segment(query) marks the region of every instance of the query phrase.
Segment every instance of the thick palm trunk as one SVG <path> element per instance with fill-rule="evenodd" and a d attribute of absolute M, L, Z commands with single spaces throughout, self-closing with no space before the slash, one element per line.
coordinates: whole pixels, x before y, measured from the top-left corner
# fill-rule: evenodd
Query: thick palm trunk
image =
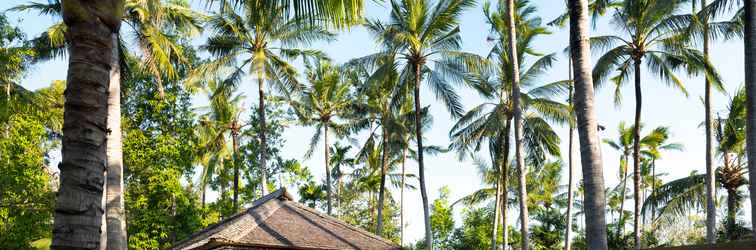
<path fill-rule="evenodd" d="M 107 160 L 108 164 L 106 182 L 106 212 L 107 250 L 123 250 L 127 249 L 126 234 L 126 221 L 123 194 L 124 189 L 123 180 L 123 167 L 122 140 L 120 100 L 120 67 L 118 43 L 118 36 L 115 32 L 112 39 L 113 43 L 108 102 L 108 113 L 107 124 L 110 131 L 107 137 Z"/>
<path fill-rule="evenodd" d="M 522 112 L 520 102 L 519 75 L 519 67 L 517 55 L 517 48 L 516 44 L 517 39 L 516 35 L 515 18 L 514 19 L 515 11 L 514 0 L 507 0 L 508 23 L 510 56 L 512 63 L 512 97 L 514 113 L 515 139 L 515 155 L 517 168 L 519 171 L 519 188 L 520 214 L 521 228 L 520 228 L 522 240 L 521 241 L 521 249 L 525 250 L 528 249 L 529 241 L 528 215 L 527 200 L 527 193 L 526 180 L 527 170 L 524 161 L 522 149 L 523 139 L 522 131 L 523 127 L 522 120 Z"/>
<path fill-rule="evenodd" d="M 381 176 L 379 193 L 377 213 L 377 217 L 376 234 L 382 237 L 383 221 L 383 211 L 385 196 L 385 191 L 386 173 L 388 166 L 388 142 L 388 137 L 387 130 L 384 123 L 382 127 L 383 132 L 382 133 L 383 142 L 381 170 Z"/>
<path fill-rule="evenodd" d="M 238 200 L 239 186 L 239 166 L 238 155 L 239 151 L 238 138 L 238 132 L 232 130 L 231 135 L 232 135 L 233 151 L 233 158 L 234 174 L 233 179 L 234 177 L 233 184 L 233 205 L 236 213 L 239 208 Z M 236 130 L 236 121 L 233 125 Z"/>
<path fill-rule="evenodd" d="M 112 37 L 118 30 L 124 1 L 111 0 L 107 1 L 85 2 L 73 0 L 64 0 L 62 4 L 64 21 L 68 29 L 66 38 L 68 42 L 69 60 L 64 118 L 62 148 L 62 161 L 59 165 L 60 173 L 60 188 L 57 197 L 52 234 L 52 249 L 100 249 L 100 233 L 104 211 L 102 210 L 104 175 L 107 165 L 106 143 L 107 131 L 107 110 L 113 42 Z"/>
<path fill-rule="evenodd" d="M 260 141 L 260 162 L 261 190 L 263 196 L 268 194 L 267 179 L 267 168 L 266 161 L 267 157 L 266 122 L 265 101 L 264 84 L 264 80 L 260 74 L 258 74 L 259 101 L 258 114 L 260 118 L 260 135 L 259 133 Z"/>
<path fill-rule="evenodd" d="M 706 177 L 705 182 L 706 188 L 706 242 L 713 245 L 716 241 L 716 232 L 715 183 L 715 174 L 713 140 L 712 121 L 711 82 L 705 77 L 705 83 L 704 103 L 705 105 L 705 147 Z M 703 53 L 705 58 L 708 59 L 709 55 L 709 40 L 708 19 L 706 18 L 702 19 L 703 30 Z M 706 0 L 701 0 L 701 6 L 706 7 Z"/>
<path fill-rule="evenodd" d="M 408 144 L 408 140 L 405 140 L 406 143 L 402 150 L 401 169 L 401 175 L 400 198 L 400 246 L 403 246 L 404 232 L 404 199 L 405 177 L 405 166 L 406 156 Z"/>
<path fill-rule="evenodd" d="M 432 250 L 432 235 L 431 230 L 429 208 L 425 178 L 423 151 L 423 147 L 422 143 L 423 139 L 422 134 L 420 95 L 421 73 L 422 63 L 417 63 L 414 65 L 415 69 L 414 103 L 415 109 L 415 130 L 417 146 L 419 177 L 421 195 L 423 206 L 423 210 L 425 229 L 426 250 Z"/>
<path fill-rule="evenodd" d="M 734 233 L 735 226 L 736 222 L 737 212 L 737 202 L 734 197 L 737 197 L 737 190 L 729 188 L 727 190 L 728 195 L 727 198 L 727 224 L 725 230 L 725 234 L 727 239 L 732 240 L 736 240 Z"/>
<path fill-rule="evenodd" d="M 574 127 L 572 122 L 570 121 L 569 125 L 568 146 L 568 195 L 566 215 L 565 243 L 564 250 L 570 250 L 571 246 L 572 219 L 573 197 L 573 167 L 573 153 Z M 570 86 L 569 93 L 569 100 L 570 110 L 573 106 L 572 97 L 573 88 L 574 87 Z M 572 62 L 568 62 L 568 66 L 569 70 L 568 74 L 570 80 L 572 80 L 571 63 Z"/>
<path fill-rule="evenodd" d="M 497 243 L 497 237 L 500 213 L 499 212 L 500 201 L 501 189 L 499 181 L 497 181 L 494 185 L 495 192 L 494 207 L 494 214 L 492 222 L 491 239 L 491 250 L 496 250 L 498 246 Z"/>
<path fill-rule="evenodd" d="M 744 0 L 745 16 L 744 42 L 745 58 L 745 81 L 747 96 L 747 136 L 747 159 L 756 159 L 756 16 L 753 11 L 756 11 L 756 1 L 752 0 Z M 749 186 L 751 206 L 751 211 L 756 211 L 756 181 L 750 181 Z M 748 163 L 749 180 L 756 180 L 756 161 L 749 160 Z M 751 221 L 756 221 L 756 213 L 751 212 Z M 753 234 L 753 238 L 756 238 L 756 230 L 752 230 Z"/>
<path fill-rule="evenodd" d="M 575 88 L 574 97 L 574 110 L 577 120 L 577 127 L 580 143 L 581 161 L 585 191 L 584 204 L 587 248 L 593 250 L 608 250 L 606 234 L 604 179 L 600 148 L 600 143 L 598 135 L 598 125 L 595 114 L 593 81 L 591 71 L 589 38 L 587 21 L 588 13 L 588 5 L 587 0 L 568 0 L 570 19 L 570 37 L 571 59 L 574 66 L 573 70 L 575 79 L 574 84 Z"/>
<path fill-rule="evenodd" d="M 640 128 L 642 104 L 641 75 L 641 59 L 639 57 L 634 60 L 635 74 L 635 81 L 634 85 L 635 91 L 635 111 L 633 139 L 633 172 L 634 194 L 634 225 L 633 223 L 634 233 L 635 249 L 640 249 L 641 247 L 640 231 L 641 227 L 640 223 L 640 210 L 641 208 L 640 203 L 641 199 L 640 195 L 642 191 L 640 185 L 641 178 L 640 171 Z"/>
<path fill-rule="evenodd" d="M 507 220 L 508 196 L 509 159 L 510 149 L 510 142 L 511 120 L 508 118 L 505 125 L 505 130 L 503 138 L 504 140 L 503 145 L 503 149 L 501 165 L 502 173 L 500 181 L 502 193 L 501 194 L 501 204 L 500 208 L 501 212 L 501 217 L 503 233 L 502 242 L 502 249 L 507 250 L 509 242 L 509 234 Z"/>
<path fill-rule="evenodd" d="M 329 155 L 328 132 L 328 127 L 327 123 L 323 126 L 324 136 L 324 150 L 325 164 L 326 184 L 326 188 L 327 198 L 326 202 L 327 208 L 327 214 L 330 215 L 332 214 L 332 205 L 331 201 L 332 201 L 331 175 L 329 163 L 330 163 Z"/>

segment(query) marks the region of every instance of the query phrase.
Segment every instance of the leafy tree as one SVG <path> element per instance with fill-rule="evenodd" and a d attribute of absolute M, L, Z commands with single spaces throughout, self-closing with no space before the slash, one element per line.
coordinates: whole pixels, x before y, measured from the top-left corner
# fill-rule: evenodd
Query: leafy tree
<path fill-rule="evenodd" d="M 25 41 L 25 37 L 21 29 L 10 25 L 5 14 L 0 14 L 0 61 L 4 62 L 0 67 L 0 85 L 3 89 L 3 94 L 8 98 L 12 92 L 29 92 L 19 85 L 18 81 L 22 78 L 33 58 L 36 54 L 29 44 Z"/>

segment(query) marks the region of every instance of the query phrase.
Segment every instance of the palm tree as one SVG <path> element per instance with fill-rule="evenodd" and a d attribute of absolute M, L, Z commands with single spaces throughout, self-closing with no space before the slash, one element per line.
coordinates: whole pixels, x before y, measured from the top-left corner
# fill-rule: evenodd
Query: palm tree
<path fill-rule="evenodd" d="M 598 124 L 595 113 L 593 81 L 591 73 L 589 34 L 587 21 L 588 17 L 588 5 L 587 0 L 568 0 L 568 5 L 570 21 L 570 54 L 573 67 L 574 83 L 573 103 L 580 143 L 581 161 L 585 193 L 584 204 L 587 248 L 592 249 L 608 249 L 606 233 L 605 207 L 603 169 L 600 150 L 600 143 L 598 135 Z"/>
<path fill-rule="evenodd" d="M 103 199 L 104 172 L 107 160 L 106 145 L 106 134 L 108 94 L 104 91 L 97 91 L 109 88 L 110 68 L 113 52 L 112 34 L 118 32 L 121 23 L 120 12 L 124 7 L 123 1 L 117 0 L 91 2 L 65 1 L 64 4 L 77 5 L 76 10 L 63 8 L 62 15 L 68 32 L 69 62 L 63 132 L 62 161 L 60 165 L 60 184 L 54 218 L 52 248 L 100 249 L 100 233 L 103 211 L 101 207 Z"/>
<path fill-rule="evenodd" d="M 188 36 L 197 35 L 202 16 L 181 2 L 171 2 L 127 0 L 125 4 L 124 14 L 120 19 L 130 27 L 130 32 L 144 57 L 144 66 L 141 70 L 147 71 L 157 79 L 156 83 L 160 97 L 164 96 L 162 81 L 163 75 L 174 80 L 178 76 L 174 64 L 185 63 L 182 47 L 178 45 L 174 35 L 180 34 Z M 109 87 L 107 128 L 112 132 L 107 134 L 107 155 L 106 208 L 108 249 L 126 249 L 126 219 L 123 201 L 123 174 L 120 110 L 120 82 L 122 74 L 132 74 L 127 67 L 122 70 L 121 66 L 128 51 L 121 38 L 127 34 L 114 33 Z M 65 55 L 67 43 L 64 38 L 67 31 L 66 25 L 59 21 L 32 41 L 38 54 L 35 61 L 44 61 Z M 35 10 L 42 14 L 61 17 L 62 6 L 60 1 L 54 0 L 47 3 L 31 3 L 14 7 L 11 11 L 22 11 Z"/>
<path fill-rule="evenodd" d="M 288 18 L 283 12 L 289 5 L 280 6 L 271 12 L 261 12 L 268 3 L 260 1 L 243 1 L 236 8 L 226 4 L 222 12 L 212 15 L 209 19 L 209 25 L 213 33 L 202 48 L 210 53 L 213 57 L 212 61 L 197 68 L 188 79 L 190 83 L 209 75 L 230 69 L 229 78 L 239 78 L 247 74 L 251 74 L 256 78 L 258 87 L 258 111 L 260 118 L 261 134 L 259 132 L 260 148 L 261 184 L 263 194 L 267 194 L 266 157 L 266 150 L 265 86 L 266 82 L 287 96 L 302 89 L 297 79 L 297 71 L 286 59 L 293 58 L 297 56 L 322 56 L 318 51 L 296 49 L 291 47 L 301 44 L 308 44 L 314 41 L 331 39 L 333 35 L 322 28 L 301 20 Z"/>
<path fill-rule="evenodd" d="M 617 9 L 613 16 L 613 22 L 619 30 L 627 31 L 626 37 L 611 35 L 593 38 L 596 47 L 608 51 L 599 58 L 593 71 L 593 76 L 599 86 L 610 79 L 609 75 L 616 70 L 616 75 L 610 78 L 616 84 L 615 97 L 615 103 L 620 103 L 621 99 L 619 89 L 627 82 L 631 73 L 634 74 L 635 104 L 633 159 L 634 201 L 634 225 L 635 249 L 641 248 L 640 229 L 641 225 L 640 218 L 641 203 L 640 190 L 640 128 L 642 104 L 641 82 L 642 68 L 643 63 L 664 82 L 677 88 L 687 95 L 685 88 L 674 72 L 677 68 L 684 67 L 691 73 L 704 71 L 705 76 L 712 82 L 721 82 L 708 61 L 699 51 L 685 46 L 683 39 L 674 34 L 674 27 L 670 27 L 670 17 L 683 6 L 684 0 L 654 1 L 626 0 L 622 7 Z"/>
<path fill-rule="evenodd" d="M 746 93 L 742 88 L 732 99 L 728 107 L 728 116 L 723 119 L 716 119 L 714 126 L 716 130 L 715 137 L 718 143 L 717 151 L 722 160 L 722 165 L 716 170 L 717 174 L 716 184 L 721 185 L 727 192 L 727 215 L 725 229 L 725 234 L 728 239 L 733 239 L 737 237 L 734 231 L 738 207 L 744 195 L 737 190 L 746 185 L 743 161 L 746 153 L 745 146 L 746 139 L 744 134 L 746 117 Z M 644 213 L 658 214 L 657 218 L 664 216 L 680 216 L 690 212 L 704 207 L 709 195 L 705 193 L 705 174 L 698 174 L 694 172 L 690 176 L 669 182 L 657 188 L 647 199 L 644 205 Z"/>
<path fill-rule="evenodd" d="M 651 193 L 656 192 L 657 181 L 656 168 L 656 160 L 661 159 L 661 150 L 669 150 L 682 151 L 684 148 L 682 144 L 676 143 L 668 143 L 668 140 L 671 135 L 668 127 L 658 127 L 653 130 L 641 140 L 641 144 L 647 148 L 641 153 L 648 158 L 650 166 L 650 170 Z M 651 219 L 653 222 L 653 213 Z"/>
<path fill-rule="evenodd" d="M 502 17 L 506 14 L 505 6 L 501 5 L 492 13 L 489 5 L 484 5 L 484 12 L 491 27 L 490 41 L 496 41 L 488 56 L 487 60 L 496 66 L 489 70 L 472 73 L 469 78 L 477 92 L 488 101 L 473 108 L 460 118 L 450 131 L 452 142 L 451 148 L 455 149 L 463 156 L 470 151 L 478 151 L 483 144 L 487 142 L 492 161 L 502 174 L 497 186 L 503 190 L 500 194 L 505 196 L 497 200 L 507 200 L 507 182 L 510 144 L 511 132 L 511 122 L 513 118 L 513 102 L 511 98 L 512 80 L 510 69 L 513 62 L 509 58 L 507 39 L 507 26 Z M 527 1 L 518 2 L 516 20 L 525 25 L 519 25 L 518 53 L 519 61 L 525 70 L 521 72 L 522 86 L 531 89 L 522 94 L 522 107 L 527 111 L 524 119 L 525 137 L 534 139 L 526 139 L 525 149 L 529 160 L 539 164 L 545 161 L 544 150 L 558 156 L 558 151 L 554 143 L 559 141 L 546 121 L 565 122 L 568 116 L 567 106 L 552 100 L 556 96 L 564 93 L 569 81 L 560 81 L 542 84 L 539 79 L 551 66 L 555 59 L 554 53 L 542 57 L 531 47 L 532 41 L 538 37 L 548 33 L 542 25 L 539 18 L 530 16 L 535 12 L 534 6 L 529 6 Z M 529 66 L 523 63 L 532 56 L 537 56 Z M 501 216 L 506 218 L 506 208 L 502 206 Z M 504 241 L 508 241 L 508 232 L 504 231 Z"/>
<path fill-rule="evenodd" d="M 307 65 L 307 71 L 306 76 L 311 86 L 302 92 L 302 96 L 292 103 L 303 125 L 315 125 L 316 131 L 310 142 L 310 147 L 306 154 L 306 158 L 311 156 L 317 143 L 323 138 L 325 159 L 326 187 L 327 198 L 326 201 L 328 214 L 332 214 L 332 195 L 331 170 L 329 164 L 330 157 L 328 140 L 330 131 L 334 132 L 338 135 L 344 135 L 347 131 L 346 125 L 338 124 L 338 119 L 349 118 L 352 104 L 352 96 L 350 90 L 349 74 L 343 74 L 342 69 L 333 65 L 329 62 L 325 60 L 319 60 L 313 65 Z"/>
<path fill-rule="evenodd" d="M 417 144 L 419 176 L 425 223 L 425 239 L 427 248 L 432 250 L 432 239 L 425 177 L 423 145 L 420 94 L 421 83 L 426 79 L 426 83 L 435 93 L 437 98 L 442 100 L 454 118 L 462 114 L 462 106 L 449 81 L 456 82 L 461 82 L 464 74 L 469 66 L 478 61 L 478 56 L 460 51 L 461 42 L 460 31 L 458 25 L 459 17 L 463 11 L 473 5 L 474 1 L 456 0 L 440 0 L 432 7 L 429 0 L 407 0 L 401 1 L 391 0 L 391 9 L 390 20 L 380 31 L 375 32 L 379 41 L 385 44 L 391 44 L 386 51 L 365 57 L 358 60 L 373 60 L 384 57 L 387 53 L 399 53 L 398 63 L 404 63 L 400 68 L 400 84 L 412 86 L 414 90 L 415 122 L 415 136 Z M 429 67 L 429 63 L 433 63 L 433 67 Z"/>
<path fill-rule="evenodd" d="M 619 196 L 620 200 L 619 216 L 617 224 L 616 235 L 620 236 L 623 234 L 624 224 L 623 216 L 625 211 L 624 208 L 624 203 L 626 196 L 628 171 L 627 166 L 629 157 L 631 153 L 631 148 L 633 145 L 633 135 L 634 127 L 627 127 L 624 121 L 618 125 L 619 138 L 615 141 L 604 139 L 604 143 L 608 145 L 612 148 L 620 152 L 619 173 L 620 182 L 621 187 Z"/>
<path fill-rule="evenodd" d="M 210 102 L 209 111 L 200 117 L 200 126 L 203 126 L 202 131 L 209 132 L 208 136 L 200 136 L 208 139 L 202 141 L 203 147 L 207 153 L 218 154 L 222 158 L 224 154 L 217 151 L 224 151 L 227 143 L 227 138 L 231 138 L 232 145 L 231 160 L 233 167 L 233 206 L 236 211 L 239 207 L 238 201 L 239 185 L 239 168 L 241 164 L 239 160 L 239 138 L 241 130 L 244 126 L 240 118 L 242 111 L 241 102 L 244 97 L 236 94 L 237 86 L 238 82 L 234 82 L 234 78 L 225 80 L 215 80 L 208 82 L 207 87 L 208 98 Z M 206 169 L 202 178 L 202 184 L 203 190 L 207 183 L 213 173 L 212 169 Z M 204 167 L 213 168 L 209 164 Z"/>
<path fill-rule="evenodd" d="M 756 159 L 756 102 L 752 101 L 756 98 L 756 52 L 754 48 L 756 44 L 756 1 L 750 0 L 743 1 L 745 7 L 744 16 L 744 30 L 745 64 L 745 83 L 748 103 L 747 108 L 746 134 L 747 154 L 747 159 Z M 753 211 L 756 206 L 756 181 L 751 181 L 749 184 L 751 207 Z M 756 180 L 756 161 L 749 160 L 748 164 L 749 180 Z M 752 213 L 751 221 L 756 221 L 756 213 Z M 756 230 L 752 230 L 754 239 L 756 237 Z"/>

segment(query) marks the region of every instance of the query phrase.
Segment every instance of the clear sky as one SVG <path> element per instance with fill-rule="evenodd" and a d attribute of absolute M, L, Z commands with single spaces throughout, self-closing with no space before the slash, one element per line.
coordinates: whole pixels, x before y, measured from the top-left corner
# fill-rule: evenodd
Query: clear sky
<path fill-rule="evenodd" d="M 703 120 L 703 80 L 699 78 L 692 79 L 679 73 L 689 93 L 687 97 L 677 90 L 668 87 L 652 75 L 643 73 L 643 118 L 645 131 L 660 126 L 669 126 L 673 134 L 670 141 L 681 143 L 685 146 L 684 152 L 665 152 L 662 159 L 657 162 L 657 172 L 668 173 L 662 178 L 665 182 L 689 175 L 693 171 L 705 172 L 704 131 L 700 125 Z M 472 161 L 459 161 L 454 152 L 435 156 L 426 156 L 426 173 L 430 200 L 436 199 L 439 187 L 450 186 L 452 201 L 483 187 Z M 622 105 L 616 107 L 613 102 L 613 85 L 596 91 L 596 104 L 599 123 L 608 129 L 600 133 L 601 138 L 613 139 L 617 137 L 617 125 L 622 121 L 632 124 L 634 107 L 632 86 L 628 84 L 622 90 L 624 98 Z M 741 39 L 729 42 L 717 42 L 712 45 L 711 59 L 724 78 L 728 93 L 732 93 L 743 85 L 743 48 Z M 355 27 L 348 31 L 341 32 L 337 41 L 330 43 L 317 43 L 310 46 L 324 51 L 337 62 L 343 62 L 377 51 L 374 41 L 363 28 Z M 286 130 L 284 134 L 286 142 L 282 151 L 285 158 L 293 158 L 304 162 L 318 178 L 324 178 L 322 147 L 308 160 L 303 159 L 309 139 L 314 132 L 312 128 L 293 127 Z M 460 23 L 464 51 L 485 55 L 492 45 L 486 41 L 488 29 L 483 16 L 481 3 L 465 13 Z M 553 34 L 536 40 L 534 48 L 545 53 L 559 52 L 559 60 L 542 79 L 544 83 L 567 78 L 567 60 L 561 52 L 568 44 L 568 30 L 552 29 Z M 423 90 L 423 105 L 430 104 L 434 122 L 430 131 L 425 134 L 426 138 L 425 144 L 447 146 L 449 142 L 448 133 L 454 122 L 429 91 Z M 23 86 L 32 89 L 48 86 L 53 80 L 66 79 L 66 60 L 56 60 L 35 66 L 22 82 Z M 406 236 L 409 241 L 414 241 L 423 237 L 423 224 L 420 192 L 413 191 L 406 194 L 405 219 L 408 224 Z M 21 27 L 30 36 L 36 36 L 53 23 L 53 19 L 33 13 L 7 13 L 11 22 Z M 618 183 L 618 153 L 614 152 L 607 146 L 603 146 L 604 173 L 607 187 L 612 187 Z M 530 2 L 539 8 L 538 14 L 546 23 L 565 11 L 563 1 L 553 0 L 539 0 Z M 373 1 L 365 1 L 367 5 L 366 14 L 371 18 L 387 18 L 389 9 Z M 460 87 L 458 91 L 466 108 L 471 108 L 482 101 L 471 90 Z M 612 34 L 615 30 L 606 18 L 600 19 L 596 29 L 591 31 L 591 35 Z M 729 97 L 718 92 L 714 97 L 714 112 L 725 113 Z M 258 98 L 255 84 L 247 84 L 241 88 L 248 98 L 247 105 Z M 22 0 L 2 0 L 0 4 L 0 11 L 28 1 Z M 567 152 L 567 129 L 561 126 L 557 131 L 562 137 L 562 152 Z M 575 150 L 576 178 L 582 178 L 579 166 L 579 153 Z M 417 173 L 416 164 L 408 162 L 408 172 Z M 203 6 L 199 0 L 190 0 L 194 6 Z M 204 37 L 196 39 L 195 44 L 204 43 Z M 743 219 L 749 220 L 751 211 L 747 211 Z M 204 101 L 199 97 L 195 105 L 201 105 Z M 566 184 L 566 171 L 562 180 Z"/>

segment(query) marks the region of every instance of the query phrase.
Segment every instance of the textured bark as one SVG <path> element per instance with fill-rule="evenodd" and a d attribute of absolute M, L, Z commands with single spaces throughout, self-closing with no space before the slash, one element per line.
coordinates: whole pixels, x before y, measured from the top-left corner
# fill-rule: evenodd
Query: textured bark
<path fill-rule="evenodd" d="M 705 113 L 705 149 L 706 177 L 705 181 L 706 197 L 706 242 L 713 245 L 716 241 L 716 230 L 715 185 L 715 176 L 714 155 L 713 142 L 712 119 L 711 83 L 708 78 L 704 78 L 705 91 L 704 95 Z M 709 55 L 709 39 L 708 18 L 704 17 L 702 21 L 703 26 L 703 53 L 705 58 L 708 59 Z M 706 0 L 701 0 L 701 7 L 706 6 Z"/>
<path fill-rule="evenodd" d="M 421 196 L 422 200 L 425 229 L 426 250 L 432 250 L 432 236 L 431 232 L 429 208 L 425 178 L 424 163 L 423 154 L 424 156 L 422 142 L 423 140 L 422 133 L 420 95 L 421 73 L 422 64 L 420 62 L 416 62 L 414 66 L 415 72 L 414 100 L 415 112 L 415 130 L 417 146 L 419 177 Z"/>
<path fill-rule="evenodd" d="M 62 5 L 64 22 L 68 28 L 66 35 L 69 52 L 69 60 L 63 130 L 62 149 L 62 161 L 59 165 L 60 173 L 60 187 L 57 198 L 52 235 L 52 249 L 99 249 L 103 214 L 102 202 L 104 193 L 103 187 L 105 180 L 104 175 L 107 165 L 106 143 L 107 131 L 107 106 L 113 43 L 112 35 L 118 31 L 124 1 L 111 0 L 91 1 L 63 0 Z"/>
<path fill-rule="evenodd" d="M 261 130 L 259 135 L 260 139 L 260 162 L 261 184 L 261 188 L 263 196 L 268 194 L 267 179 L 267 167 L 266 163 L 267 155 L 266 124 L 264 82 L 262 74 L 258 74 L 259 101 L 258 114 L 260 118 L 260 130 Z"/>
<path fill-rule="evenodd" d="M 747 96 L 747 136 L 747 159 L 756 159 L 756 129 L 756 39 L 756 16 L 753 14 L 756 9 L 756 2 L 753 0 L 744 0 L 745 16 L 744 42 L 745 58 L 745 81 Z M 756 207 L 756 181 L 750 181 L 749 186 L 751 206 L 752 212 Z M 748 163 L 749 180 L 756 180 L 756 161 L 749 160 Z M 751 221 L 756 221 L 756 213 L 751 212 Z M 752 230 L 753 234 L 753 238 L 756 238 L 756 230 Z"/>
<path fill-rule="evenodd" d="M 507 118 L 506 122 L 505 127 L 502 158 L 503 159 L 501 169 L 502 167 L 502 173 L 500 182 L 502 187 L 501 201 L 501 205 L 500 207 L 501 211 L 502 223 L 503 234 L 502 243 L 502 249 L 508 249 L 509 237 L 509 233 L 507 223 L 508 189 L 509 164 L 510 144 L 511 118 Z"/>
<path fill-rule="evenodd" d="M 606 234 L 605 213 L 606 203 L 604 189 L 604 180 L 597 123 L 594 105 L 594 92 L 591 71 L 589 38 L 587 21 L 588 15 L 588 5 L 587 0 L 568 0 L 570 20 L 570 53 L 573 66 L 574 84 L 575 88 L 574 95 L 574 110 L 577 120 L 577 127 L 580 145 L 582 171 L 585 190 L 584 205 L 586 232 L 586 240 L 587 248 L 593 250 L 603 250 L 608 249 Z"/>
<path fill-rule="evenodd" d="M 640 195 L 642 191 L 640 185 L 641 178 L 640 169 L 640 134 L 642 103 L 641 74 L 641 61 L 640 57 L 634 58 L 635 76 L 635 81 L 634 85 L 635 93 L 635 110 L 633 140 L 633 172 L 634 194 L 634 219 L 633 230 L 635 245 L 635 249 L 640 249 L 641 247 L 640 231 L 641 225 L 640 217 L 641 203 L 641 199 Z"/>
<path fill-rule="evenodd" d="M 326 202 L 327 206 L 327 214 L 330 215 L 332 214 L 332 207 L 331 200 L 332 202 L 331 179 L 331 175 L 329 163 L 330 163 L 329 158 L 328 130 L 327 123 L 323 126 L 324 136 L 324 150 L 325 164 L 326 184 L 326 188 L 327 198 Z"/>
<path fill-rule="evenodd" d="M 382 237 L 383 223 L 383 210 L 385 199 L 385 193 L 386 173 L 388 166 L 388 146 L 389 140 L 387 130 L 384 122 L 384 126 L 382 126 L 382 145 L 383 149 L 382 149 L 381 172 L 381 176 L 379 194 L 378 202 L 377 215 L 376 234 Z"/>
<path fill-rule="evenodd" d="M 526 181 L 527 169 L 524 163 L 522 148 L 523 144 L 523 134 L 522 113 L 520 101 L 519 72 L 519 67 L 517 55 L 515 17 L 515 9 L 514 0 L 507 0 L 507 6 L 508 20 L 507 20 L 509 35 L 509 54 L 512 65 L 511 71 L 512 79 L 512 98 L 514 114 L 515 140 L 515 151 L 516 165 L 519 172 L 518 184 L 519 188 L 518 192 L 520 205 L 520 217 L 521 225 L 520 229 L 521 235 L 521 249 L 525 250 L 528 249 L 529 241 L 528 215 L 527 200 L 527 192 Z"/>
<path fill-rule="evenodd" d="M 570 250 L 571 248 L 572 217 L 573 199 L 573 174 L 574 176 L 573 169 L 574 169 L 573 162 L 573 149 L 574 131 L 574 127 L 572 122 L 569 123 L 568 148 L 568 195 L 566 215 L 565 244 L 564 250 Z M 570 108 L 572 109 L 573 103 L 573 86 L 570 86 L 568 95 Z M 568 76 L 569 80 L 572 80 L 572 74 L 571 70 L 572 66 L 571 60 L 568 64 Z"/>
<path fill-rule="evenodd" d="M 112 38 L 113 42 L 110 79 L 109 88 L 107 124 L 109 131 L 107 138 L 107 162 L 108 166 L 107 170 L 106 185 L 107 190 L 106 194 L 107 238 L 107 250 L 123 250 L 127 249 L 126 219 L 124 201 L 123 195 L 124 191 L 123 176 L 123 152 L 122 143 L 120 90 L 121 78 L 118 44 L 118 36 L 114 33 Z"/>

